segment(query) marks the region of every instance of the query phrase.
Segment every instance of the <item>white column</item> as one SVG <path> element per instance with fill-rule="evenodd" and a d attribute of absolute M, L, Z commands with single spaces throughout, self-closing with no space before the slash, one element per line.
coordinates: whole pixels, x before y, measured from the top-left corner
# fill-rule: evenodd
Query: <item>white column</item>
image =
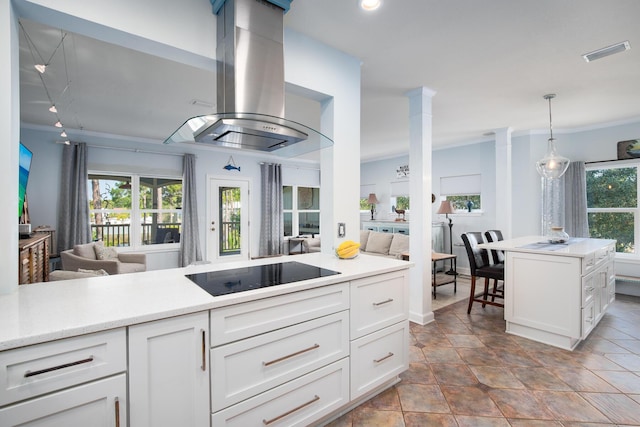
<path fill-rule="evenodd" d="M 436 92 L 425 87 L 421 87 L 411 91 L 406 94 L 409 99 L 410 149 L 410 198 L 411 202 L 410 241 L 410 260 L 416 264 L 410 271 L 410 312 L 409 317 L 411 321 L 423 325 L 434 319 L 431 301 L 431 223 L 432 219 L 431 210 L 432 178 L 432 99 Z"/>
<path fill-rule="evenodd" d="M 0 6 L 0 55 L 3 65 L 0 69 L 0 91 L 3 95 L 0 99 L 0 170 L 3 176 L 3 181 L 7 190 L 3 207 L 0 211 L 0 222 L 6 225 L 6 232 L 3 237 L 3 242 L 0 246 L 0 268 L 2 275 L 0 282 L 0 294 L 6 294 L 16 291 L 18 286 L 18 165 L 18 158 L 20 131 L 19 74 L 19 62 L 18 21 L 11 1 L 1 1 Z"/>
<path fill-rule="evenodd" d="M 501 230 L 505 239 L 512 237 L 512 147 L 511 138 L 512 128 L 508 127 L 495 130 L 495 165 L 496 197 L 496 229 Z"/>

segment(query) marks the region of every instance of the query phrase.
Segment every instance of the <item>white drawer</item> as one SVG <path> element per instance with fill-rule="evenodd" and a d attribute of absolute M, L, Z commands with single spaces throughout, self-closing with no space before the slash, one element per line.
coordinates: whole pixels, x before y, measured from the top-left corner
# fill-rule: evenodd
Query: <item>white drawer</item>
<path fill-rule="evenodd" d="M 401 271 L 355 280 L 351 284 L 351 339 L 357 338 L 408 318 L 408 296 L 407 275 L 405 271 Z"/>
<path fill-rule="evenodd" d="M 582 339 L 586 339 L 589 334 L 596 324 L 597 319 L 596 318 L 596 314 L 595 310 L 594 301 L 592 301 L 582 309 Z"/>
<path fill-rule="evenodd" d="M 71 338 L 0 352 L 0 406 L 19 401 L 106 376 L 126 371 L 126 335 L 125 328 Z"/>
<path fill-rule="evenodd" d="M 213 412 L 217 411 L 248 398 L 349 355 L 349 342 L 348 311 L 344 311 L 316 319 L 255 337 L 211 349 L 211 385 L 212 389 L 211 402 Z"/>
<path fill-rule="evenodd" d="M 219 412 L 212 414 L 212 426 L 219 427 L 239 427 L 271 425 L 276 426 L 307 426 L 345 405 L 349 400 L 349 366 L 348 357 L 254 397 L 237 404 Z"/>
<path fill-rule="evenodd" d="M 595 254 L 596 253 L 590 253 L 585 256 L 582 260 L 582 274 L 585 275 L 591 272 L 595 266 L 596 265 Z"/>
<path fill-rule="evenodd" d="M 351 342 L 351 396 L 352 400 L 370 391 L 409 368 L 409 321 L 405 321 Z"/>
<path fill-rule="evenodd" d="M 344 310 L 349 309 L 349 284 L 346 282 L 338 284 L 263 299 L 211 310 L 210 323 L 211 345 L 216 346 L 235 341 L 285 327 Z"/>
<path fill-rule="evenodd" d="M 596 274 L 590 274 L 587 276 L 582 278 L 582 300 L 581 307 L 585 307 L 593 301 L 595 293 L 600 291 L 599 290 L 596 282 L 597 276 Z"/>
<path fill-rule="evenodd" d="M 0 423 L 3 427 L 50 426 L 79 427 L 84 426 L 125 426 L 127 417 L 127 388 L 126 373 L 70 388 L 6 407 L 0 409 Z"/>

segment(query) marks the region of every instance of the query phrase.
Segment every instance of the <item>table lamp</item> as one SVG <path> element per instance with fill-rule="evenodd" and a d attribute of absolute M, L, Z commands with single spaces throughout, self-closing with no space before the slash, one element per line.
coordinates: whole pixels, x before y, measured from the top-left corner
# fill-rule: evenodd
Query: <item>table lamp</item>
<path fill-rule="evenodd" d="M 379 202 L 375 194 L 376 193 L 370 193 L 368 197 L 368 202 L 371 206 L 371 220 L 374 220 L 375 204 L 378 204 Z"/>
<path fill-rule="evenodd" d="M 449 234 L 450 250 L 450 254 L 453 254 L 452 247 L 453 244 L 452 239 L 452 219 L 447 215 L 454 213 L 455 211 L 450 200 L 443 200 L 440 205 L 438 209 L 437 214 L 445 214 L 449 222 Z M 449 271 L 446 272 L 446 274 L 453 275 L 457 274 L 453 269 L 451 264 Z"/>

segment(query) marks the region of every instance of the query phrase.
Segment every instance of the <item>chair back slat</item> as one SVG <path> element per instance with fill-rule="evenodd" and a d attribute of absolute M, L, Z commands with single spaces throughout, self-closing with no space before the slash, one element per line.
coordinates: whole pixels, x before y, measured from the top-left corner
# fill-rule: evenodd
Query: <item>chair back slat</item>
<path fill-rule="evenodd" d="M 495 242 L 504 240 L 501 230 L 489 230 L 485 232 L 485 236 L 488 242 Z M 494 261 L 497 264 L 504 263 L 505 259 L 504 252 L 499 250 L 491 250 Z"/>
<path fill-rule="evenodd" d="M 481 232 L 468 232 L 461 235 L 469 260 L 471 275 L 475 275 L 478 268 L 484 267 L 490 264 L 488 254 L 486 250 L 478 247 L 479 244 L 484 242 Z"/>

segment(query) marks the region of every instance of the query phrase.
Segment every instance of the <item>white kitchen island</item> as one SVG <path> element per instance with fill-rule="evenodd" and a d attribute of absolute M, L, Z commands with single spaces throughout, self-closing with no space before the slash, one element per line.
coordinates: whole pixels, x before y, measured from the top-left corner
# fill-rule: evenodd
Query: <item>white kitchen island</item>
<path fill-rule="evenodd" d="M 12 294 L 0 296 L 0 425 L 99 425 L 143 427 L 188 426 L 321 425 L 396 383 L 409 362 L 408 275 L 409 262 L 364 255 L 348 261 L 324 254 L 316 253 L 215 265 L 201 265 L 184 268 L 25 285 Z M 293 261 L 340 272 L 334 275 L 213 297 L 184 275 L 217 271 Z"/>
<path fill-rule="evenodd" d="M 580 238 L 572 238 L 565 244 L 550 244 L 544 236 L 529 236 L 479 245 L 483 248 L 505 251 L 505 309 L 506 332 L 572 351 L 581 340 L 585 339 L 600 320 L 615 297 L 615 275 L 614 270 L 615 240 Z"/>

